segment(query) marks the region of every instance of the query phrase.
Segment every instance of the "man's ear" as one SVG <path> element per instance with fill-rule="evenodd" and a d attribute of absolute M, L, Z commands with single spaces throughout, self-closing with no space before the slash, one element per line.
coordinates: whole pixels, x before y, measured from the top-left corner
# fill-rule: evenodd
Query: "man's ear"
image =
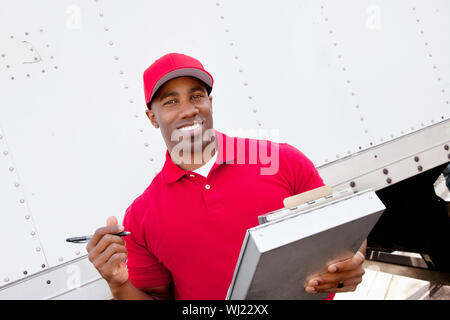
<path fill-rule="evenodd" d="M 147 109 L 146 108 L 146 112 L 145 110 L 147 116 L 151 122 L 152 124 L 155 128 L 159 128 L 159 125 L 156 119 L 156 115 L 155 115 L 154 111 Z"/>

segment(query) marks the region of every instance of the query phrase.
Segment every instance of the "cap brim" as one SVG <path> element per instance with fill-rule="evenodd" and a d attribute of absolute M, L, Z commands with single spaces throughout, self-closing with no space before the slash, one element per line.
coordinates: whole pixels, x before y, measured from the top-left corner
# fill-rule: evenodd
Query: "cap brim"
<path fill-rule="evenodd" d="M 203 70 L 194 68 L 180 68 L 169 72 L 159 79 L 152 90 L 152 94 L 148 102 L 149 104 L 157 91 L 162 85 L 168 81 L 178 77 L 187 76 L 195 77 L 202 81 L 208 86 L 210 90 L 212 89 L 213 81 L 212 77 L 208 73 Z"/>

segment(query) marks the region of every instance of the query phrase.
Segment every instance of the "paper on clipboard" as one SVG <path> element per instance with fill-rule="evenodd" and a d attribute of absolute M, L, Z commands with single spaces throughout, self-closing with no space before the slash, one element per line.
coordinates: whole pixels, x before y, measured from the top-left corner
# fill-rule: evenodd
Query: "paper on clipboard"
<path fill-rule="evenodd" d="M 329 294 L 325 293 L 310 294 L 305 291 L 304 285 L 311 276 L 326 272 L 326 266 L 333 262 L 349 258 L 357 251 L 372 229 L 385 209 L 384 205 L 371 189 L 353 194 L 324 200 L 321 205 L 319 200 L 309 207 L 301 206 L 276 211 L 281 217 L 247 230 L 230 287 L 227 294 L 226 300 L 289 299 L 324 299 Z"/>

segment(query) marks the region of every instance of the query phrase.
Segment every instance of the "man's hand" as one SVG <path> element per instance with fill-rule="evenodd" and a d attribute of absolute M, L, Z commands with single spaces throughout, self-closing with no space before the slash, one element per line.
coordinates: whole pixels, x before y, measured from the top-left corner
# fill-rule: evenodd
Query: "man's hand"
<path fill-rule="evenodd" d="M 124 227 L 118 225 L 117 218 L 115 217 L 109 217 L 107 220 L 106 227 L 98 228 L 86 247 L 89 261 L 93 264 L 100 274 L 108 283 L 111 289 L 111 290 L 119 288 L 128 281 L 128 272 L 126 267 L 127 251 L 125 246 L 125 242 L 121 237 L 113 235 L 114 234 L 123 231 Z"/>
<path fill-rule="evenodd" d="M 335 263 L 328 266 L 328 272 L 323 274 L 312 277 L 307 283 L 305 287 L 305 290 L 310 293 L 329 292 L 327 293 L 338 292 L 343 292 L 354 291 L 358 285 L 362 281 L 362 277 L 365 272 L 363 266 L 365 259 L 364 255 L 359 251 L 351 258 Z"/>

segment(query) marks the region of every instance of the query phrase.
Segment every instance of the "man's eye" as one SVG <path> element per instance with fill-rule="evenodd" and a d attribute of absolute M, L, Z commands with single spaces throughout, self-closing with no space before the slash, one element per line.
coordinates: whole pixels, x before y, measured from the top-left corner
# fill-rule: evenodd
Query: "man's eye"
<path fill-rule="evenodd" d="M 176 100 L 172 99 L 167 101 L 164 103 L 164 105 L 173 104 L 177 101 Z"/>
<path fill-rule="evenodd" d="M 196 99 L 202 98 L 203 96 L 199 94 L 195 95 L 194 94 L 193 98 Z"/>

